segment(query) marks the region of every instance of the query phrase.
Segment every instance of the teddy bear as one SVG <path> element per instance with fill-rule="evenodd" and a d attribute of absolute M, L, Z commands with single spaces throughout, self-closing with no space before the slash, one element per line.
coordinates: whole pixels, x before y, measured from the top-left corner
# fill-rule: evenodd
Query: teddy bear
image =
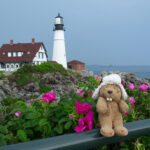
<path fill-rule="evenodd" d="M 98 87 L 94 92 L 92 96 L 94 99 L 98 99 L 96 107 L 96 109 L 98 113 L 98 118 L 100 125 L 101 128 L 100 131 L 101 134 L 106 137 L 110 137 L 114 136 L 114 134 L 121 136 L 125 136 L 128 134 L 128 130 L 123 126 L 122 115 L 121 113 L 123 113 L 127 112 L 129 108 L 125 101 L 124 100 L 128 98 L 128 96 L 121 81 L 121 79 L 119 75 L 115 74 L 111 74 L 106 76 L 102 79 L 102 81 Z"/>

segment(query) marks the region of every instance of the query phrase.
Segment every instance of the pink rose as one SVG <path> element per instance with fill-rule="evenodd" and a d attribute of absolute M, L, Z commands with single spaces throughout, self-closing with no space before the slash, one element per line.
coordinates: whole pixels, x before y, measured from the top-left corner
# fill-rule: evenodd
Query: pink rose
<path fill-rule="evenodd" d="M 80 118 L 78 122 L 79 123 L 78 126 L 75 127 L 74 131 L 77 132 L 81 132 L 85 131 L 90 130 L 92 129 L 94 117 L 93 116 L 93 112 L 91 111 L 89 111 L 84 118 Z"/>
<path fill-rule="evenodd" d="M 124 113 L 124 116 L 128 115 L 130 113 L 128 111 Z"/>
<path fill-rule="evenodd" d="M 131 107 L 132 111 L 133 110 L 135 106 L 133 104 Z"/>
<path fill-rule="evenodd" d="M 130 103 L 135 103 L 135 101 L 134 97 L 129 97 L 128 99 L 132 102 Z"/>
<path fill-rule="evenodd" d="M 81 103 L 77 100 L 75 105 L 76 109 L 76 110 L 78 114 L 87 112 L 92 109 L 91 105 L 87 103 L 79 104 Z"/>
<path fill-rule="evenodd" d="M 96 79 L 98 81 L 100 81 L 99 76 L 97 74 Z"/>
<path fill-rule="evenodd" d="M 83 91 L 82 93 L 82 89 L 79 89 L 77 93 L 78 93 L 79 96 L 83 97 L 85 92 Z"/>
<path fill-rule="evenodd" d="M 139 90 L 144 91 L 146 91 L 148 89 L 148 85 L 144 84 L 142 84 L 139 86 Z"/>
<path fill-rule="evenodd" d="M 56 94 L 55 96 L 54 92 L 48 92 L 50 93 L 46 93 L 46 94 L 42 96 L 43 101 L 45 101 L 47 103 L 52 102 L 56 100 Z"/>
<path fill-rule="evenodd" d="M 15 116 L 19 117 L 21 113 L 21 111 L 17 111 L 15 114 Z"/>
<path fill-rule="evenodd" d="M 92 91 L 91 89 L 88 94 L 89 94 L 90 98 L 91 97 L 93 92 Z"/>
<path fill-rule="evenodd" d="M 130 83 L 128 87 L 130 90 L 134 89 L 134 84 L 132 84 Z"/>

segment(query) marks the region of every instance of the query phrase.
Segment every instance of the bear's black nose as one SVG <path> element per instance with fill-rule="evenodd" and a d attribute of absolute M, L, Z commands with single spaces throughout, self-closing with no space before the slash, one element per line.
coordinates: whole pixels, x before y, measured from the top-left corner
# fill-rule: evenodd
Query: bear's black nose
<path fill-rule="evenodd" d="M 108 94 L 112 94 L 112 91 L 110 90 L 109 89 Z"/>

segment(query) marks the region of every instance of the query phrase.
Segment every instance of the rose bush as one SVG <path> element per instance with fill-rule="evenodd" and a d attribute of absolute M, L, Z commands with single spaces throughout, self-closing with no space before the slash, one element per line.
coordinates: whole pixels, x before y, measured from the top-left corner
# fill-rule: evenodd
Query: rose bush
<path fill-rule="evenodd" d="M 0 145 L 4 145 L 11 144 L 48 137 L 69 133 L 76 132 L 83 132 L 97 127 L 98 119 L 97 113 L 95 108 L 97 100 L 93 100 L 91 96 L 94 90 L 99 84 L 100 82 L 98 78 L 89 77 L 90 85 L 80 82 L 78 92 L 74 93 L 70 93 L 61 97 L 59 103 L 56 99 L 56 94 L 52 91 L 45 93 L 40 101 L 34 101 L 33 99 L 28 107 L 24 101 L 13 100 L 11 106 L 11 102 L 9 98 L 9 103 L 7 103 L 5 98 L 0 105 Z M 127 90 L 129 97 L 127 102 L 131 108 L 123 115 L 124 122 L 130 122 L 136 120 L 140 120 L 145 119 L 150 117 L 150 94 L 146 92 L 147 87 L 142 85 L 140 89 L 135 89 L 133 84 L 132 87 L 128 88 Z M 144 148 L 140 150 L 150 149 L 150 136 L 144 136 L 133 140 L 132 140 L 105 146 L 100 149 L 107 150 L 112 149 L 114 146 L 114 150 L 119 149 L 126 149 L 127 150 Z"/>

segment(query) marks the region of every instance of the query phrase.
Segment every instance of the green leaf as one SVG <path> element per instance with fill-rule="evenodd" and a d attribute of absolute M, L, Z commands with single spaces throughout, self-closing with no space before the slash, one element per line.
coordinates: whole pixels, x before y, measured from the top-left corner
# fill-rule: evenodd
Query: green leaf
<path fill-rule="evenodd" d="M 4 138 L 6 140 L 7 140 L 11 141 L 13 138 L 13 137 L 9 135 L 5 135 Z"/>
<path fill-rule="evenodd" d="M 8 132 L 8 130 L 6 126 L 4 126 L 0 125 L 0 133 L 7 134 Z"/>
<path fill-rule="evenodd" d="M 30 130 L 25 130 L 26 134 L 32 136 L 33 135 L 33 131 L 29 129 Z"/>
<path fill-rule="evenodd" d="M 64 118 L 60 119 L 58 123 L 60 124 L 68 121 L 68 118 Z"/>
<path fill-rule="evenodd" d="M 18 107 L 20 107 L 24 109 L 27 108 L 27 107 L 25 103 L 26 102 L 21 101 L 17 101 L 16 103 Z"/>
<path fill-rule="evenodd" d="M 39 126 L 41 127 L 49 123 L 48 122 L 45 118 L 41 119 L 39 122 Z"/>
<path fill-rule="evenodd" d="M 30 113 L 26 114 L 26 119 L 36 119 L 40 117 L 42 115 L 40 113 L 36 112 L 32 113 Z"/>
<path fill-rule="evenodd" d="M 30 120 L 28 121 L 23 124 L 24 128 L 28 128 L 37 126 L 38 124 L 38 120 Z"/>
<path fill-rule="evenodd" d="M 66 130 L 70 128 L 72 124 L 73 124 L 71 120 L 70 121 L 66 123 L 64 127 Z"/>
<path fill-rule="evenodd" d="M 7 145 L 6 141 L 4 139 L 0 139 L 0 146 Z"/>
<path fill-rule="evenodd" d="M 63 133 L 63 129 L 62 126 L 59 125 L 54 128 L 55 130 L 58 134 L 62 134 Z"/>
<path fill-rule="evenodd" d="M 27 136 L 24 130 L 18 130 L 17 133 L 18 138 L 23 142 L 29 141 L 28 140 Z"/>
<path fill-rule="evenodd" d="M 45 128 L 45 133 L 48 138 L 51 134 L 51 130 L 52 132 L 50 124 L 47 124 Z"/>
<path fill-rule="evenodd" d="M 14 121 L 8 121 L 7 126 L 7 127 L 12 126 L 14 125 Z"/>

